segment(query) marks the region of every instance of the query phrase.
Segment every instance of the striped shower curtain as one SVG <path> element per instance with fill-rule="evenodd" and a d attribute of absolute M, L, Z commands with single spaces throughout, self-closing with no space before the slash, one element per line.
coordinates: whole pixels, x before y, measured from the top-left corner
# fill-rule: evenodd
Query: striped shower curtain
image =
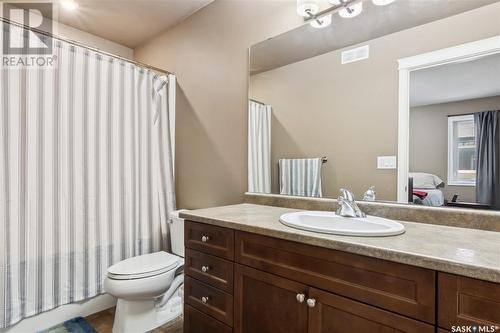
<path fill-rule="evenodd" d="M 271 122 L 272 108 L 270 105 L 266 105 L 250 100 L 248 107 L 248 191 L 255 193 L 271 193 Z"/>
<path fill-rule="evenodd" d="M 0 327 L 7 327 L 26 317 L 69 303 L 85 299 L 103 293 L 103 282 L 108 266 L 125 258 L 159 250 L 165 246 L 168 214 L 174 206 L 173 174 L 168 79 L 127 62 L 63 42 L 53 40 L 57 62 L 54 68 L 0 69 Z"/>

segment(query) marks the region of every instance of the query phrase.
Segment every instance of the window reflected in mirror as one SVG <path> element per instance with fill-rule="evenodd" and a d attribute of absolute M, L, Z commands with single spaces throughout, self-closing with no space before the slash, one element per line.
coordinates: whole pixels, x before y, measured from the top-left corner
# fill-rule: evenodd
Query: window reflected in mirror
<path fill-rule="evenodd" d="M 476 129 L 473 114 L 460 116 L 448 116 L 448 185 L 465 186 L 475 186 L 476 180 L 476 164 L 477 160 L 476 141 Z"/>

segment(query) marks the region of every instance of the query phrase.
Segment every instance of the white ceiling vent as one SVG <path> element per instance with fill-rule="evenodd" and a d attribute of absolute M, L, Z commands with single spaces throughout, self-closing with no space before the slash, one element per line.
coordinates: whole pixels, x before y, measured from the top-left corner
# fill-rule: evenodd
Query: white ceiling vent
<path fill-rule="evenodd" d="M 369 44 L 364 46 L 342 52 L 341 57 L 341 63 L 344 64 L 350 63 L 366 59 L 370 58 L 369 57 Z"/>

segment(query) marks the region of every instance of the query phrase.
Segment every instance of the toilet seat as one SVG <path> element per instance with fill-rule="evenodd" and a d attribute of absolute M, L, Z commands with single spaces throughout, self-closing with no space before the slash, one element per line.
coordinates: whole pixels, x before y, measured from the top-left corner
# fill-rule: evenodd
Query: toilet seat
<path fill-rule="evenodd" d="M 108 268 L 108 278 L 114 280 L 127 280 L 147 278 L 162 274 L 170 271 L 178 267 L 180 257 L 163 251 L 142 255 L 126 259 Z"/>

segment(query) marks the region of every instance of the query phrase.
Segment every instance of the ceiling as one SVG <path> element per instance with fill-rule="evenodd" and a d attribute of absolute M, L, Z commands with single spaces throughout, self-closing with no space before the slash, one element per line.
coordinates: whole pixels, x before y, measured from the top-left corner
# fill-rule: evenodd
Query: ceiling
<path fill-rule="evenodd" d="M 471 61 L 439 66 L 416 71 L 411 74 L 410 89 L 410 104 L 412 107 L 481 98 L 495 96 L 500 96 L 500 54 L 496 54 Z"/>
<path fill-rule="evenodd" d="M 387 6 L 376 6 L 370 1 L 363 1 L 363 12 L 355 18 L 344 19 L 335 14 L 331 25 L 322 29 L 316 29 L 307 24 L 285 33 L 259 43 L 251 47 L 251 59 L 250 68 L 251 74 L 255 74 L 283 66 L 336 50 L 417 26 L 464 12 L 493 3 L 499 2 L 499 0 L 398 0 Z"/>
<path fill-rule="evenodd" d="M 60 6 L 56 7 L 56 20 L 71 27 L 96 35 L 131 48 L 135 48 L 164 30 L 172 27 L 215 0 L 75 0 L 78 4 L 78 9 L 71 11 L 65 9 Z M 53 0 L 56 4 L 58 0 Z"/>

